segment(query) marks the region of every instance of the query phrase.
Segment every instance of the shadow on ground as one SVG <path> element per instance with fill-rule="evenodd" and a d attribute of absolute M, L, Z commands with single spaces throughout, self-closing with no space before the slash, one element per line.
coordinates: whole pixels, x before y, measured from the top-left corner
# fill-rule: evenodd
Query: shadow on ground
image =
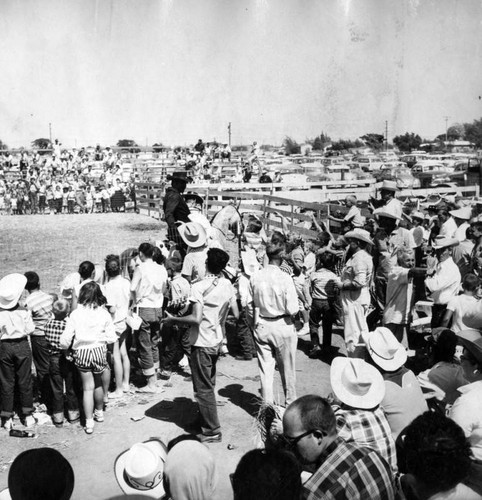
<path fill-rule="evenodd" d="M 145 416 L 156 419 L 161 421 L 173 423 L 188 433 L 193 431 L 195 426 L 196 420 L 198 416 L 198 405 L 190 399 L 186 397 L 177 397 L 172 400 L 164 400 L 157 403 L 145 411 Z"/>
<path fill-rule="evenodd" d="M 239 407 L 245 411 L 251 416 L 254 417 L 258 414 L 261 403 L 261 399 L 254 394 L 249 392 L 246 392 L 241 384 L 230 384 L 220 389 L 217 393 L 221 396 L 228 399 L 231 403 Z"/>

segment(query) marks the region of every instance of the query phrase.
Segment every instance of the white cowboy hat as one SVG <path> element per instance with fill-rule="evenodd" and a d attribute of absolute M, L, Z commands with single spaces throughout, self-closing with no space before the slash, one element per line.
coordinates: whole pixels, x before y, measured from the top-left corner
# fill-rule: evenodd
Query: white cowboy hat
<path fill-rule="evenodd" d="M 260 269 L 260 265 L 256 257 L 256 252 L 252 249 L 249 248 L 241 252 L 241 257 L 244 271 L 248 276 L 252 276 L 254 273 Z"/>
<path fill-rule="evenodd" d="M 423 220 L 425 219 L 426 215 L 419 211 L 416 211 L 410 214 L 412 219 L 416 219 Z"/>
<path fill-rule="evenodd" d="M 374 330 L 362 336 L 364 340 L 368 351 L 373 361 L 384 371 L 393 371 L 397 370 L 404 365 L 407 359 L 407 354 L 405 349 L 401 343 L 396 338 L 392 332 L 387 327 L 379 327 Z"/>
<path fill-rule="evenodd" d="M 365 409 L 370 409 L 379 405 L 385 396 L 385 384 L 381 373 L 373 366 L 358 358 L 352 358 L 336 357 L 332 363 L 330 373 L 330 379 L 332 388 L 337 398 L 345 404 L 354 408 Z"/>
<path fill-rule="evenodd" d="M 165 462 L 167 457 L 167 451 L 166 447 L 162 441 L 156 439 L 152 439 L 141 443 L 136 443 L 129 449 L 120 454 L 116 459 L 114 468 L 117 481 L 120 487 L 125 494 L 135 494 L 160 499 L 165 495 L 165 491 L 163 481 Z"/>
<path fill-rule="evenodd" d="M 382 184 L 379 189 L 381 190 L 394 191 L 394 192 L 399 191 L 399 187 L 397 185 L 396 181 L 384 180 Z"/>
<path fill-rule="evenodd" d="M 27 282 L 27 278 L 23 275 L 19 273 L 14 273 L 7 275 L 0 280 L 0 308 L 5 309 L 12 309 L 18 302 Z"/>
<path fill-rule="evenodd" d="M 200 247 L 206 244 L 207 240 L 207 235 L 206 231 L 203 226 L 199 223 L 195 222 L 191 222 L 187 223 L 184 223 L 179 226 L 178 229 L 180 235 L 183 240 L 189 247 L 196 248 Z"/>
<path fill-rule="evenodd" d="M 391 207 L 384 206 L 374 210 L 372 214 L 379 217 L 383 217 L 392 218 L 397 220 L 401 220 L 402 216 L 397 213 L 393 210 L 389 208 Z"/>
<path fill-rule="evenodd" d="M 472 209 L 470 206 L 466 206 L 455 210 L 453 210 L 449 212 L 453 217 L 465 220 L 470 220 L 472 215 Z"/>
<path fill-rule="evenodd" d="M 367 231 L 363 229 L 359 228 L 355 228 L 351 231 L 349 231 L 343 236 L 346 238 L 352 238 L 360 240 L 369 244 L 373 244 L 373 242 L 370 237 L 370 233 Z"/>
<path fill-rule="evenodd" d="M 459 241 L 455 238 L 449 238 L 445 236 L 437 236 L 434 241 L 433 245 L 431 246 L 435 249 L 439 249 L 456 246 L 459 245 Z"/>

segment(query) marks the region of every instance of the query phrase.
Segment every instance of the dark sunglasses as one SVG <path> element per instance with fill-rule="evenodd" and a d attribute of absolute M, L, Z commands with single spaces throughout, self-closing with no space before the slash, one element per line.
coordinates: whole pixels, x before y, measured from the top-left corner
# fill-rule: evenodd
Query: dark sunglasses
<path fill-rule="evenodd" d="M 298 436 L 294 437 L 290 437 L 283 434 L 283 438 L 286 444 L 291 448 L 292 448 L 303 438 L 315 432 L 319 432 L 323 435 L 325 434 L 321 431 L 317 429 L 313 429 L 308 431 L 307 431 Z"/>

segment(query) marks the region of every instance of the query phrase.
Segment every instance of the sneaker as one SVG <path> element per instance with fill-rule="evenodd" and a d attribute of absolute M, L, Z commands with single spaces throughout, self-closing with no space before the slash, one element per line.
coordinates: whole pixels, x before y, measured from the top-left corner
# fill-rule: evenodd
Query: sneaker
<path fill-rule="evenodd" d="M 94 419 L 89 419 L 91 420 L 86 420 L 86 424 L 84 428 L 86 434 L 92 434 L 94 430 Z"/>
<path fill-rule="evenodd" d="M 12 430 L 13 426 L 13 419 L 11 418 L 4 418 L 6 419 L 2 419 L 2 428 L 3 428 L 7 431 L 8 431 Z"/>
<path fill-rule="evenodd" d="M 222 433 L 212 434 L 214 435 L 207 435 L 202 433 L 195 436 L 203 443 L 210 443 L 221 442 L 222 440 Z"/>
<path fill-rule="evenodd" d="M 33 427 L 37 422 L 35 418 L 31 415 L 27 416 L 26 416 L 24 421 L 25 425 L 25 427 Z"/>
<path fill-rule="evenodd" d="M 101 410 L 95 409 L 93 419 L 97 422 L 104 422 L 104 414 L 103 410 Z"/>
<path fill-rule="evenodd" d="M 189 366 L 189 361 L 186 355 L 184 355 L 182 359 L 178 362 L 179 367 L 184 368 L 188 366 Z"/>

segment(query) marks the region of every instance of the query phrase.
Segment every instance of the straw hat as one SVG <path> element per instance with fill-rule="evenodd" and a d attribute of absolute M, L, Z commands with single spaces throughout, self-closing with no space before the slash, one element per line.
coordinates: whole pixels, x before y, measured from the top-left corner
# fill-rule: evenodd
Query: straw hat
<path fill-rule="evenodd" d="M 241 252 L 241 257 L 243 265 L 244 271 L 248 276 L 252 276 L 255 272 L 259 270 L 260 265 L 256 257 L 256 252 L 252 249 L 247 249 Z"/>
<path fill-rule="evenodd" d="M 392 191 L 394 192 L 399 191 L 396 181 L 386 180 L 385 179 L 379 189 L 381 190 Z"/>
<path fill-rule="evenodd" d="M 18 302 L 27 282 L 27 278 L 23 275 L 19 273 L 14 273 L 7 275 L 0 280 L 0 308 L 5 309 L 12 309 Z"/>
<path fill-rule="evenodd" d="M 369 244 L 373 244 L 373 242 L 370 237 L 370 233 L 367 231 L 363 229 L 358 228 L 354 228 L 352 231 L 348 231 L 344 236 L 346 238 L 353 238 L 365 242 Z"/>
<path fill-rule="evenodd" d="M 163 442 L 156 439 L 152 439 L 141 443 L 136 443 L 129 449 L 120 454 L 116 459 L 114 468 L 117 481 L 120 487 L 125 494 L 135 494 L 154 498 L 158 499 L 164 497 L 165 491 L 163 482 L 164 468 L 167 456 L 167 450 Z"/>
<path fill-rule="evenodd" d="M 363 336 L 369 353 L 373 361 L 384 371 L 394 371 L 403 366 L 407 359 L 407 354 L 405 349 L 401 343 L 396 338 L 392 332 L 387 327 L 379 327 Z"/>
<path fill-rule="evenodd" d="M 380 217 L 393 218 L 391 219 L 401 220 L 402 216 L 397 213 L 389 206 L 383 206 L 373 211 L 373 215 Z"/>
<path fill-rule="evenodd" d="M 472 215 L 472 208 L 469 206 L 464 206 L 464 207 L 454 210 L 453 210 L 449 212 L 452 216 L 456 218 L 465 220 L 467 221 L 471 219 Z"/>
<path fill-rule="evenodd" d="M 385 396 L 385 384 L 382 375 L 378 370 L 361 359 L 357 358 L 350 358 L 336 357 L 332 363 L 330 373 L 330 379 L 332 388 L 337 398 L 345 404 L 354 408 L 365 409 L 371 409 L 379 405 Z"/>
<path fill-rule="evenodd" d="M 449 238 L 445 236 L 437 236 L 434 241 L 433 245 L 431 246 L 435 249 L 441 249 L 449 247 L 453 247 L 459 245 L 459 241 L 455 238 Z"/>
<path fill-rule="evenodd" d="M 207 235 L 206 231 L 202 225 L 196 222 L 190 222 L 188 223 L 184 223 L 179 226 L 178 229 L 180 235 L 183 240 L 189 247 L 196 248 L 200 247 L 206 244 L 207 240 Z"/>
<path fill-rule="evenodd" d="M 478 363 L 482 363 L 482 337 L 481 333 L 477 330 L 471 329 L 460 331 L 456 334 L 459 339 L 459 342 L 477 359 Z"/>
<path fill-rule="evenodd" d="M 411 216 L 412 219 L 418 219 L 423 221 L 424 220 L 426 216 L 421 212 L 420 211 L 416 211 L 412 213 Z"/>

